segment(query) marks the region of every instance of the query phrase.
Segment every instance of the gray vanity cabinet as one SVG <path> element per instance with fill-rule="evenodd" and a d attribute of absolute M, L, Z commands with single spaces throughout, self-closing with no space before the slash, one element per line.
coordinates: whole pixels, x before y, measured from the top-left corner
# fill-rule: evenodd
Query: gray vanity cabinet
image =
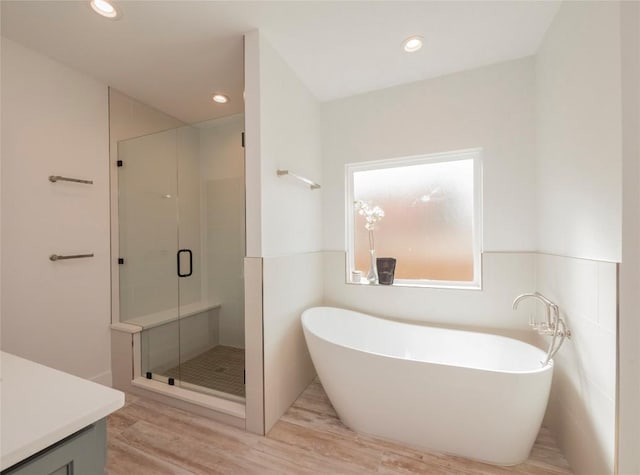
<path fill-rule="evenodd" d="M 106 462 L 106 419 L 102 419 L 25 460 L 3 471 L 0 475 L 103 475 Z"/>

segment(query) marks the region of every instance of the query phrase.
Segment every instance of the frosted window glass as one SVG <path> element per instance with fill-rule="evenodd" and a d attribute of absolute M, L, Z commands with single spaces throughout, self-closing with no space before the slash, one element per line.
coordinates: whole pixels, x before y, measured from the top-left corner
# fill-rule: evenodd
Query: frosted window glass
<path fill-rule="evenodd" d="M 379 168 L 353 172 L 353 200 L 362 200 L 371 207 L 378 206 L 384 210 L 384 217 L 377 223 L 374 232 L 376 257 L 393 257 L 397 259 L 395 279 L 470 282 L 474 280 L 474 158 L 457 160 L 437 161 L 403 166 Z M 366 274 L 370 264 L 368 232 L 365 228 L 365 217 L 354 212 L 353 234 L 354 268 Z"/>

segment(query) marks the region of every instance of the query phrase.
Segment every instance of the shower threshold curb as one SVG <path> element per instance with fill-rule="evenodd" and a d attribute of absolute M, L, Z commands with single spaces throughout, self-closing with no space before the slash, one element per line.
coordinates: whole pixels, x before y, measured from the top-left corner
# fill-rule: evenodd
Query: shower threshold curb
<path fill-rule="evenodd" d="M 132 380 L 132 385 L 174 398 L 186 402 L 242 419 L 246 419 L 246 412 L 244 404 L 201 393 L 196 392 L 176 386 L 170 386 L 164 383 L 139 377 Z"/>

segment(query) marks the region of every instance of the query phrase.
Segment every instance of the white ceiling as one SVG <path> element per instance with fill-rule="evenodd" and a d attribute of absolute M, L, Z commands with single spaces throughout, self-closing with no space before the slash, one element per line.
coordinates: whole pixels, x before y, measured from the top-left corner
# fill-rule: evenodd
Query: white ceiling
<path fill-rule="evenodd" d="M 242 112 L 242 34 L 259 28 L 317 98 L 324 101 L 530 55 L 535 53 L 559 6 L 557 1 L 420 1 L 311 2 L 121 1 L 117 3 L 124 16 L 116 21 L 106 20 L 93 13 L 86 1 L 2 1 L 1 26 L 3 35 L 88 74 L 142 101 L 189 123 Z M 413 33 L 425 36 L 425 46 L 418 53 L 408 54 L 401 49 L 401 42 Z M 210 94 L 218 91 L 230 94 L 231 102 L 224 106 L 212 104 Z"/>

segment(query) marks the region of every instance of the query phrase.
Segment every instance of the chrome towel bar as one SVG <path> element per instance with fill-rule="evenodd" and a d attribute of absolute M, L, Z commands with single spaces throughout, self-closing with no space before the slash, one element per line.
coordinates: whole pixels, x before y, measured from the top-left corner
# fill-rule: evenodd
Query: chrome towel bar
<path fill-rule="evenodd" d="M 82 179 L 72 178 L 61 176 L 56 176 L 52 175 L 48 177 L 48 178 L 50 182 L 54 183 L 58 181 L 64 181 L 77 183 L 88 184 L 93 184 L 93 180 L 86 180 Z"/>
<path fill-rule="evenodd" d="M 94 256 L 93 252 L 89 254 L 65 255 L 61 255 L 53 254 L 49 256 L 49 259 L 54 262 L 60 260 L 76 259 L 83 258 L 87 258 L 94 257 Z"/>
<path fill-rule="evenodd" d="M 309 186 L 311 190 L 317 189 L 321 188 L 321 185 L 309 179 L 296 174 L 288 170 L 284 170 L 278 169 L 276 174 L 279 176 L 283 176 L 288 175 L 304 183 Z"/>

